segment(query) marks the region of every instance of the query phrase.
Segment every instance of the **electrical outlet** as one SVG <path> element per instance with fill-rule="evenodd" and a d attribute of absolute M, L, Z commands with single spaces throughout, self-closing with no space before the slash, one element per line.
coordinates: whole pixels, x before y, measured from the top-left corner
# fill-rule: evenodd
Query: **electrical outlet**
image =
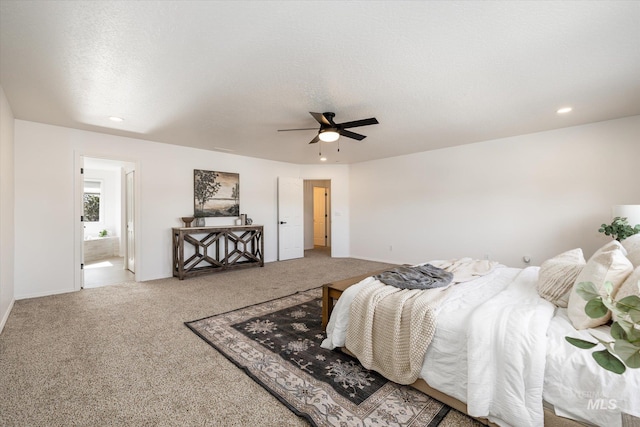
<path fill-rule="evenodd" d="M 490 254 L 486 253 L 484 255 L 484 259 L 486 260 L 490 260 Z"/>
<path fill-rule="evenodd" d="M 389 245 L 389 251 L 392 252 L 393 250 L 393 245 Z"/>

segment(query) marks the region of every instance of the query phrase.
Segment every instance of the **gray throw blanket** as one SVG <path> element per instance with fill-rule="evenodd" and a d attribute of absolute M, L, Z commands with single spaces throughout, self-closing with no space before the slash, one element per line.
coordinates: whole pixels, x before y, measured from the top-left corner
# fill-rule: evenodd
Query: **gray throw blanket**
<path fill-rule="evenodd" d="M 404 266 L 395 268 L 377 275 L 373 277 L 386 285 L 390 285 L 402 289 L 420 289 L 420 290 L 437 288 L 445 286 L 451 283 L 453 279 L 453 273 L 447 271 L 429 264 L 408 267 Z"/>

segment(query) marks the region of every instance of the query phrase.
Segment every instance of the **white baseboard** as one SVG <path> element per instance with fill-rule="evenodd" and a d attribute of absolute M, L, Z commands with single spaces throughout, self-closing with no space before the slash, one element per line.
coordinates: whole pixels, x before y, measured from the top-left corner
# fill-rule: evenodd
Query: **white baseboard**
<path fill-rule="evenodd" d="M 366 257 L 354 256 L 350 256 L 350 258 L 358 259 L 363 260 L 377 262 L 392 264 L 396 264 L 398 265 L 403 264 L 393 260 Z"/>
<path fill-rule="evenodd" d="M 68 293 L 77 291 L 78 290 L 72 288 L 70 289 L 66 289 L 51 291 L 40 292 L 31 294 L 17 295 L 15 296 L 15 300 L 20 300 L 25 299 L 36 298 L 54 295 Z"/>
<path fill-rule="evenodd" d="M 0 333 L 2 332 L 5 325 L 12 310 L 15 300 L 16 299 L 12 299 L 11 303 L 10 303 L 6 312 L 2 319 L 0 321 Z"/>

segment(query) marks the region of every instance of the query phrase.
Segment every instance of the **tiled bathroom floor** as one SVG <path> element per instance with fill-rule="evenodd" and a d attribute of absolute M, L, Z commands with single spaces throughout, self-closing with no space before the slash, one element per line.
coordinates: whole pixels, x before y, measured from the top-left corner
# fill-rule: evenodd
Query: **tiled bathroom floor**
<path fill-rule="evenodd" d="M 90 262 L 84 265 L 84 288 L 90 288 L 109 285 L 113 284 L 117 284 L 129 281 L 134 281 L 135 277 L 133 273 L 124 269 L 124 257 L 116 257 L 112 258 Z"/>

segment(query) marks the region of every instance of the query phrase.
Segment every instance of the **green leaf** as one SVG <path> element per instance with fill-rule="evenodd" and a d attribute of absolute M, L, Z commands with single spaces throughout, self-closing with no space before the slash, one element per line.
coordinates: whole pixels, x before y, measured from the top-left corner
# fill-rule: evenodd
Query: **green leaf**
<path fill-rule="evenodd" d="M 592 356 L 601 367 L 617 374 L 621 374 L 625 372 L 626 369 L 623 363 L 617 358 L 606 350 L 592 352 Z"/>
<path fill-rule="evenodd" d="M 617 324 L 623 329 L 627 336 L 627 340 L 632 343 L 640 342 L 640 331 L 634 328 L 634 324 L 624 319 L 618 318 Z"/>
<path fill-rule="evenodd" d="M 606 297 L 608 298 L 602 299 L 602 303 L 607 307 L 607 309 L 612 311 L 616 309 L 615 303 L 614 302 L 611 298 L 610 296 Z"/>
<path fill-rule="evenodd" d="M 631 343 L 635 345 L 640 345 L 640 330 L 639 330 L 635 328 L 631 328 L 627 333 L 627 337 L 626 340 Z"/>
<path fill-rule="evenodd" d="M 579 282 L 576 288 L 576 292 L 584 299 L 588 301 L 592 299 L 600 297 L 600 295 L 595 286 L 592 282 Z"/>
<path fill-rule="evenodd" d="M 614 322 L 611 327 L 610 331 L 612 336 L 615 340 L 627 340 L 627 334 L 624 329 L 620 326 L 618 322 Z"/>
<path fill-rule="evenodd" d="M 588 341 L 580 339 L 569 337 L 565 337 L 566 341 L 575 346 L 582 349 L 590 349 L 596 346 L 598 344 L 596 343 L 592 343 Z"/>
<path fill-rule="evenodd" d="M 640 297 L 634 295 L 630 295 L 618 301 L 616 305 L 618 309 L 626 313 L 627 312 L 632 309 L 640 310 Z"/>
<path fill-rule="evenodd" d="M 628 313 L 632 321 L 636 323 L 640 323 L 640 297 L 635 295 L 631 295 L 624 298 L 617 302 L 616 305 L 617 310 L 624 313 Z"/>
<path fill-rule="evenodd" d="M 629 368 L 640 368 L 640 347 L 634 345 L 626 341 L 622 340 L 616 340 L 614 347 L 615 352 L 625 363 Z"/>
<path fill-rule="evenodd" d="M 631 236 L 640 232 L 640 225 L 631 226 L 628 222 L 628 218 L 615 217 L 611 224 L 602 224 L 598 231 L 608 236 L 611 236 L 618 241 L 622 241 Z"/>
<path fill-rule="evenodd" d="M 626 341 L 627 341 L 632 344 L 636 345 L 640 345 L 640 334 L 635 334 L 637 335 L 628 335 Z"/>
<path fill-rule="evenodd" d="M 606 281 L 603 286 L 605 290 L 607 295 L 611 295 L 611 294 L 613 290 L 613 283 L 609 281 Z"/>
<path fill-rule="evenodd" d="M 592 299 L 586 304 L 585 309 L 585 313 L 590 317 L 595 319 L 600 318 L 604 316 L 608 313 L 608 308 L 603 303 L 601 298 L 595 298 L 597 299 Z"/>

